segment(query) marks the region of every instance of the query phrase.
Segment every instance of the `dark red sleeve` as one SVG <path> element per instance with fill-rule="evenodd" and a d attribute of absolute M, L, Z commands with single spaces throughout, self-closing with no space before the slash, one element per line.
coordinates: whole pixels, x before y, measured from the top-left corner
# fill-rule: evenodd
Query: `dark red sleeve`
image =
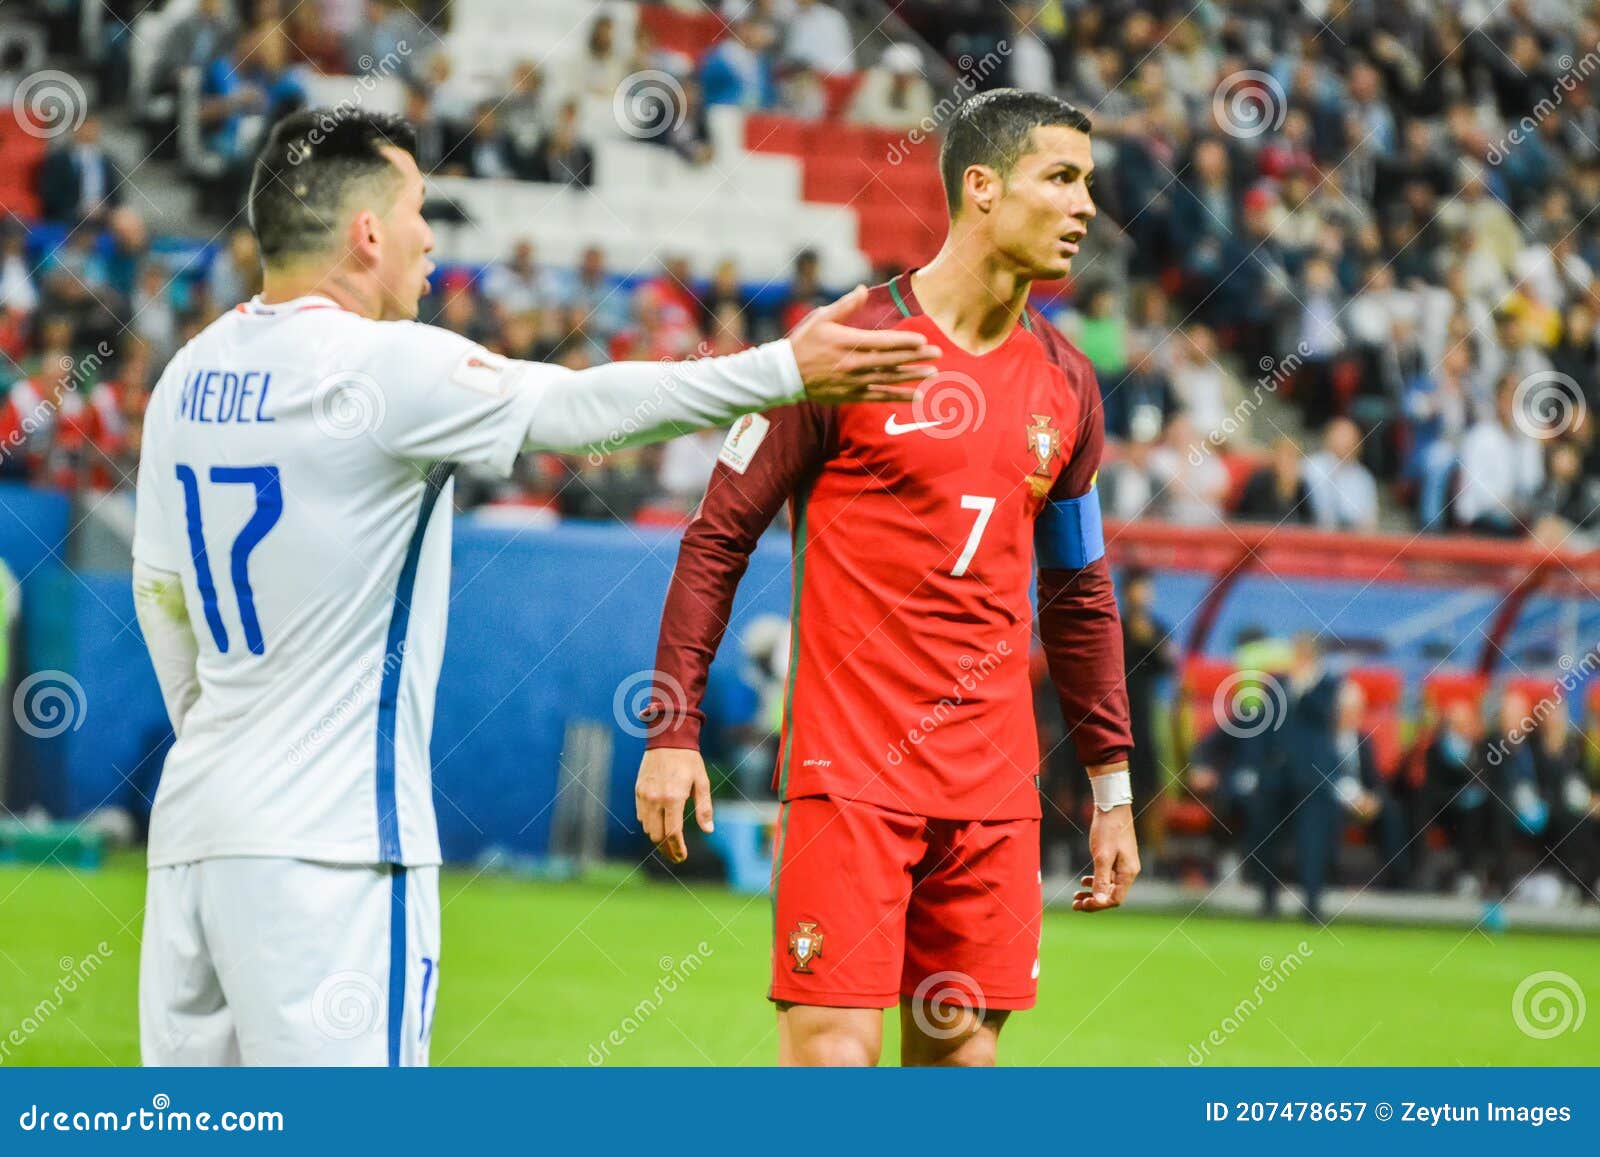
<path fill-rule="evenodd" d="M 648 729 L 647 748 L 697 748 L 704 716 L 701 708 L 709 669 L 728 624 L 736 589 L 747 568 L 750 553 L 785 501 L 810 483 L 826 454 L 832 434 L 832 412 L 806 402 L 766 413 L 771 424 L 741 474 L 724 462 L 718 462 L 705 496 L 682 541 L 662 615 L 656 662 L 656 678 L 648 705 L 640 714 Z"/>
<path fill-rule="evenodd" d="M 1080 761 L 1085 767 L 1128 760 L 1132 748 L 1120 614 L 1106 557 L 1102 557 L 1079 570 L 1040 569 L 1038 576 L 1038 626 L 1067 727 Z M 1104 447 L 1104 421 L 1099 389 L 1091 367 L 1078 351 L 1071 350 L 1061 358 L 1079 392 L 1080 418 L 1073 454 L 1050 494 L 1052 502 L 1079 497 L 1089 492 L 1098 471 Z"/>

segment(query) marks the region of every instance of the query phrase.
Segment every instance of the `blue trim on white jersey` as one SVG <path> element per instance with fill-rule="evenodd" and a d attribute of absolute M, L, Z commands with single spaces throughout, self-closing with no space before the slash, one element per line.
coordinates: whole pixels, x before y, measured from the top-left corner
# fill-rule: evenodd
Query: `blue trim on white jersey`
<path fill-rule="evenodd" d="M 395 864 L 404 863 L 396 800 L 395 721 L 400 690 L 411 603 L 423 544 L 437 500 L 456 467 L 455 463 L 437 463 L 426 476 L 422 505 L 397 584 L 386 646 L 377 718 L 376 757 L 376 801 L 380 862 Z"/>
<path fill-rule="evenodd" d="M 399 866 L 391 866 L 390 963 L 387 1026 L 387 1062 L 389 1067 L 399 1067 L 406 991 L 407 951 L 406 868 Z"/>
<path fill-rule="evenodd" d="M 1081 497 L 1048 503 L 1037 517 L 1035 527 L 1035 550 L 1038 568 L 1043 569 L 1079 570 L 1105 556 L 1105 547 L 1102 515 L 1096 486 L 1092 485 Z"/>

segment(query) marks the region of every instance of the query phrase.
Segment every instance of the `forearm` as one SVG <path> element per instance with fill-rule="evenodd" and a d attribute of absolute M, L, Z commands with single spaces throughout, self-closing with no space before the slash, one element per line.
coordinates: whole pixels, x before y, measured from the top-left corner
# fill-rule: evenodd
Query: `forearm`
<path fill-rule="evenodd" d="M 532 388 L 540 392 L 527 436 L 527 448 L 563 452 L 611 451 L 630 445 L 667 439 L 687 432 L 729 424 L 743 414 L 771 409 L 802 398 L 805 389 L 789 342 L 784 339 L 728 356 L 680 362 L 618 362 L 544 379 Z"/>
<path fill-rule="evenodd" d="M 181 578 L 176 574 L 156 569 L 136 561 L 133 570 L 134 603 L 137 617 L 148 648 L 174 734 L 181 734 L 185 718 L 201 693 L 197 673 L 198 645 L 187 615 Z"/>
<path fill-rule="evenodd" d="M 1121 622 L 1109 570 L 1103 558 L 1075 571 L 1041 569 L 1039 573 L 1039 629 L 1066 725 L 1080 762 L 1094 774 L 1117 770 L 1126 765 L 1133 746 L 1129 721 Z"/>

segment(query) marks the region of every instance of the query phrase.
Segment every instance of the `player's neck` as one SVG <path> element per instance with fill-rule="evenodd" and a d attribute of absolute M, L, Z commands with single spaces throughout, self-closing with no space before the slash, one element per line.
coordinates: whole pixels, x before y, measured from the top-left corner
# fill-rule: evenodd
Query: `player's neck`
<path fill-rule="evenodd" d="M 260 297 L 264 305 L 279 305 L 309 296 L 325 297 L 348 311 L 368 318 L 377 319 L 381 317 L 381 294 L 373 287 L 365 285 L 360 279 L 339 270 L 288 267 L 266 270 Z"/>
<path fill-rule="evenodd" d="M 976 354 L 988 353 L 1007 341 L 1020 321 L 1027 304 L 1031 282 L 997 261 L 992 251 L 973 245 L 964 245 L 952 235 L 931 262 L 911 275 L 912 288 L 923 313 L 964 350 Z"/>

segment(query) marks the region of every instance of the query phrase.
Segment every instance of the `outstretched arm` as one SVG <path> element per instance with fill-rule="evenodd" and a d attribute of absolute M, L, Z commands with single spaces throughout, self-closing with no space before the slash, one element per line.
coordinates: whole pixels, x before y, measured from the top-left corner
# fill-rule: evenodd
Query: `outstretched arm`
<path fill-rule="evenodd" d="M 642 717 L 649 736 L 636 787 L 637 814 L 649 838 L 671 861 L 680 862 L 688 856 L 683 834 L 684 806 L 692 795 L 698 824 L 707 832 L 713 827 L 710 788 L 699 749 L 703 698 L 709 669 L 727 627 L 736 589 L 747 568 L 750 553 L 784 502 L 811 481 L 833 437 L 830 411 L 804 403 L 742 420 L 730 433 L 702 504 L 685 534 L 663 612 L 657 651 L 655 684 Z"/>

